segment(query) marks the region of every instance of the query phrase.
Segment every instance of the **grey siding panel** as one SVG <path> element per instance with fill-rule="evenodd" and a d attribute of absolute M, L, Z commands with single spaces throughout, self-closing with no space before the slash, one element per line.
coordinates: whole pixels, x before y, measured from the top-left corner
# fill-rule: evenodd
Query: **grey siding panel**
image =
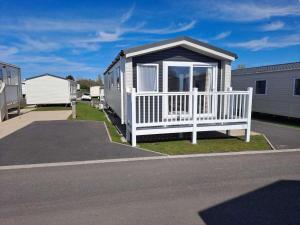
<path fill-rule="evenodd" d="M 232 76 L 232 86 L 236 89 L 240 90 L 244 90 L 248 87 L 254 87 L 253 104 L 253 111 L 258 112 L 271 114 L 291 117 L 300 118 L 300 96 L 294 96 L 294 81 L 296 78 L 300 79 L 300 70 L 298 69 L 296 70 L 282 71 L 274 72 L 270 72 L 254 74 L 240 75 L 236 75 Z M 256 80 L 266 80 L 267 84 L 266 95 L 255 95 L 255 84 Z"/>
<path fill-rule="evenodd" d="M 220 76 L 221 61 L 212 58 L 192 51 L 184 48 L 182 47 L 175 47 L 177 48 L 173 48 L 141 56 L 133 58 L 133 87 L 135 87 L 136 89 L 137 83 L 136 79 L 137 73 L 137 64 L 140 63 L 154 63 L 159 64 L 159 91 L 163 91 L 163 61 L 174 61 L 195 62 L 213 62 L 218 63 L 219 70 L 218 71 L 218 76 Z"/>

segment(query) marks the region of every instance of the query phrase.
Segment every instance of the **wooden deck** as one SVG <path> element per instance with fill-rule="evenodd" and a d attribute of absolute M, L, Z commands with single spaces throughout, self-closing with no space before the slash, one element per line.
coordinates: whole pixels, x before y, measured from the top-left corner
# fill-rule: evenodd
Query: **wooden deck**
<path fill-rule="evenodd" d="M 205 131 L 234 130 L 241 129 L 246 130 L 245 141 L 250 141 L 251 112 L 252 102 L 252 87 L 245 91 L 206 92 L 199 92 L 195 88 L 193 92 L 141 93 L 136 93 L 134 88 L 131 93 L 127 93 L 126 126 L 126 136 L 128 141 L 131 140 L 132 145 L 136 146 L 136 136 L 143 135 L 175 133 L 183 133 L 190 132 L 193 134 L 192 143 L 196 143 L 197 132 Z"/>

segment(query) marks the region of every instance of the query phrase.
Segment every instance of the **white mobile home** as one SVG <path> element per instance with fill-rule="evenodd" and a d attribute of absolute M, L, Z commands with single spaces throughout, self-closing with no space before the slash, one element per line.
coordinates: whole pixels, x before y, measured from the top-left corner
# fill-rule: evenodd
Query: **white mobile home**
<path fill-rule="evenodd" d="M 100 86 L 94 86 L 90 87 L 90 93 L 91 97 L 100 97 Z"/>
<path fill-rule="evenodd" d="M 0 122 L 4 120 L 5 117 L 8 118 L 8 110 L 17 109 L 19 114 L 20 110 L 21 92 L 21 72 L 20 68 L 14 65 L 2 62 L 0 62 Z"/>
<path fill-rule="evenodd" d="M 76 92 L 77 86 L 75 81 L 70 80 L 57 76 L 49 74 L 45 74 L 37 76 L 26 79 L 26 96 L 27 104 L 34 104 L 38 105 L 47 104 L 70 104 L 73 97 L 76 97 Z"/>
<path fill-rule="evenodd" d="M 254 88 L 253 103 L 253 112 L 269 114 L 289 117 L 300 118 L 300 62 L 291 63 L 272 65 L 233 70 L 232 73 L 232 84 L 234 88 L 245 90 L 249 86 Z"/>
<path fill-rule="evenodd" d="M 136 136 L 141 135 L 176 133 L 192 133 L 192 143 L 196 143 L 197 132 L 204 131 L 242 129 L 246 131 L 246 141 L 250 140 L 251 103 L 252 99 L 252 90 L 242 91 L 231 91 L 231 62 L 237 58 L 236 54 L 188 37 L 176 38 L 132 48 L 121 51 L 104 73 L 104 85 L 105 99 L 108 106 L 120 117 L 122 124 L 126 124 L 126 139 L 131 141 L 132 145 L 136 146 Z"/>

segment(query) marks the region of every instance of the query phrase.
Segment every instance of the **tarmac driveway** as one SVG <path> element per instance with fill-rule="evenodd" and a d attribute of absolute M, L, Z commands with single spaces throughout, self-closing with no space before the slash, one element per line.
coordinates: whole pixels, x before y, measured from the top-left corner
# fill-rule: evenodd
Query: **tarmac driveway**
<path fill-rule="evenodd" d="M 110 142 L 104 124 L 101 122 L 87 121 L 65 121 L 37 121 L 1 139 L 0 140 L 0 166 L 27 164 L 77 161 L 107 159 L 138 157 L 154 156 L 158 154 L 141 150 L 128 146 L 112 143 Z"/>
<path fill-rule="evenodd" d="M 282 125 L 275 124 L 273 123 L 260 121 L 256 120 L 252 120 L 252 130 L 258 132 L 265 134 L 275 148 L 276 149 L 291 149 L 300 148 L 300 129 L 295 128 Z"/>

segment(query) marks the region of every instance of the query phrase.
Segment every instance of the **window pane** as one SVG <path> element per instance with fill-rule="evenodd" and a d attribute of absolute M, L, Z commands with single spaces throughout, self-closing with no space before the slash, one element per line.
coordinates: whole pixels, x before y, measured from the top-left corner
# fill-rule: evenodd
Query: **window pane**
<path fill-rule="evenodd" d="M 157 66 L 153 65 L 143 65 L 139 66 L 139 75 L 137 80 L 138 84 L 137 83 L 138 89 L 138 91 L 144 92 L 157 91 Z"/>
<path fill-rule="evenodd" d="M 256 81 L 256 89 L 255 93 L 258 94 L 265 94 L 266 92 L 266 80 L 262 80 L 260 81 Z"/>
<path fill-rule="evenodd" d="M 207 84 L 208 82 L 209 84 L 208 72 L 208 68 L 202 67 L 193 67 L 193 88 L 198 88 L 198 91 L 206 91 L 208 89 Z"/>
<path fill-rule="evenodd" d="M 168 91 L 171 92 L 179 92 L 190 91 L 190 80 L 189 76 L 190 72 L 190 67 L 168 66 Z"/>
<path fill-rule="evenodd" d="M 300 79 L 296 79 L 295 81 L 294 94 L 295 95 L 300 95 Z"/>
<path fill-rule="evenodd" d="M 3 81 L 3 75 L 2 68 L 0 68 L 0 81 Z"/>

